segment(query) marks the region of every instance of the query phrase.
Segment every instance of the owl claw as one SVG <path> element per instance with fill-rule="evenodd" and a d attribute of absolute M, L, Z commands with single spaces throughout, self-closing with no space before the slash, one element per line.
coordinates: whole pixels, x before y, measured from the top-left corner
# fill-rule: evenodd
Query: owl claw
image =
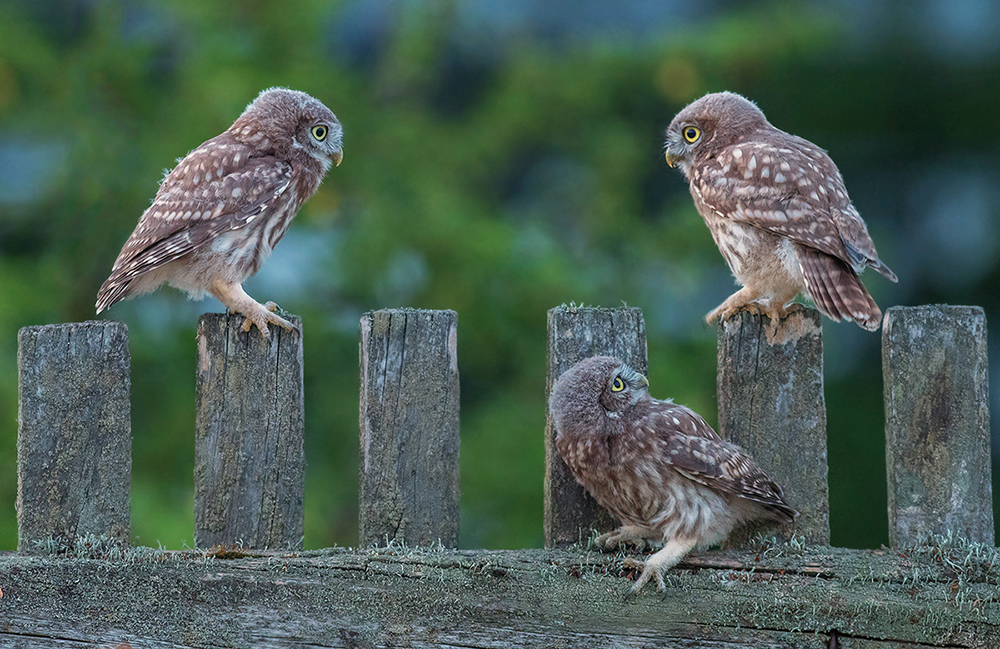
<path fill-rule="evenodd" d="M 596 547 L 603 549 L 615 549 L 622 545 L 630 545 L 634 547 L 639 551 L 643 550 L 649 545 L 646 539 L 647 532 L 644 528 L 632 526 L 624 525 L 615 530 L 603 534 L 597 537 L 593 542 Z"/>
<path fill-rule="evenodd" d="M 299 332 L 298 328 L 290 322 L 274 312 L 279 308 L 274 302 L 269 302 L 264 305 L 258 305 L 259 309 L 248 309 L 249 312 L 244 312 L 244 322 L 241 328 L 243 332 L 249 332 L 254 325 L 259 329 L 265 340 L 269 340 L 269 324 L 280 326 L 289 331 Z"/>
<path fill-rule="evenodd" d="M 625 602 L 635 596 L 652 577 L 656 579 L 657 590 L 665 596 L 667 592 L 665 582 L 663 576 L 664 567 L 653 561 L 642 562 L 628 557 L 624 562 L 625 568 L 642 569 L 639 577 L 633 584 L 625 595 Z"/>

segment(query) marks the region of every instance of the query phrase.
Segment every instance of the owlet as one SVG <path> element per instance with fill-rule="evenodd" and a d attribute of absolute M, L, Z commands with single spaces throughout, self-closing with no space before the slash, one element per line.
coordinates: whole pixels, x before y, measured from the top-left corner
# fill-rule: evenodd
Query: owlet
<path fill-rule="evenodd" d="M 650 397 L 646 378 L 616 358 L 596 355 L 575 365 L 554 383 L 549 405 L 556 430 L 556 447 L 578 482 L 623 525 L 595 539 L 601 548 L 614 548 L 625 543 L 643 548 L 647 542 L 663 546 L 642 565 L 642 573 L 629 592 L 636 593 L 652 576 L 662 592 L 665 588 L 662 574 L 694 548 L 708 546 L 723 540 L 735 526 L 756 519 L 767 519 L 790 524 L 798 513 L 785 502 L 782 491 L 749 456 L 734 444 L 724 441 L 700 416 L 686 407 Z"/>
<path fill-rule="evenodd" d="M 852 320 L 871 332 L 880 326 L 881 312 L 857 275 L 869 266 L 895 283 L 896 275 L 881 262 L 862 218 L 852 204 L 840 173 L 826 152 L 811 143 L 773 127 L 755 104 L 736 94 L 724 92 L 705 95 L 679 112 L 666 131 L 666 159 L 669 165 L 678 166 L 687 178 L 694 202 L 741 288 L 705 317 L 709 323 L 745 308 L 767 314 L 774 322 L 785 313 L 785 305 L 801 292 L 809 295 L 820 311 L 835 321 Z"/>
<path fill-rule="evenodd" d="M 241 284 L 262 266 L 305 201 L 313 195 L 332 164 L 339 165 L 342 159 L 342 125 L 324 104 L 305 93 L 278 87 L 263 91 L 227 130 L 191 151 L 164 178 L 151 206 L 144 213 L 115 261 L 111 274 L 97 293 L 97 313 L 118 301 L 153 291 L 165 282 L 188 293 L 191 299 L 200 299 L 210 292 L 232 311 L 245 315 L 244 332 L 254 324 L 267 339 L 269 323 L 292 330 L 292 324 L 273 312 L 278 308 L 272 301 L 263 306 L 245 293 Z"/>

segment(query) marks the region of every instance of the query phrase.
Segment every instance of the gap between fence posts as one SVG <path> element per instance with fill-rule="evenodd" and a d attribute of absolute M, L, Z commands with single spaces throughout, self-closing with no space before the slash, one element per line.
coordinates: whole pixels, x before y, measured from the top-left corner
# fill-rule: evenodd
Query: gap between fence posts
<path fill-rule="evenodd" d="M 892 547 L 913 545 L 923 533 L 952 533 L 992 546 L 994 542 L 991 473 L 986 313 L 979 307 L 928 305 L 916 307 L 891 307 L 887 312 L 883 328 L 883 372 L 885 397 L 889 535 Z"/>
<path fill-rule="evenodd" d="M 794 524 L 778 530 L 771 524 L 755 523 L 734 531 L 727 544 L 731 547 L 747 547 L 755 534 L 763 530 L 787 541 L 793 531 L 804 536 L 807 543 L 828 545 L 830 541 L 826 415 L 823 387 L 823 354 L 821 317 L 815 309 L 795 304 L 770 332 L 769 317 L 743 311 L 721 321 L 718 330 L 718 432 L 725 439 L 741 446 L 783 490 L 787 501 L 801 513 Z"/>
<path fill-rule="evenodd" d="M 131 426 L 130 421 L 130 359 L 127 327 L 119 321 L 90 321 L 77 323 L 24 327 L 18 334 L 18 489 L 16 503 L 18 526 L 18 551 L 27 552 L 42 550 L 45 542 L 53 540 L 58 544 L 71 544 L 80 536 L 92 535 L 130 543 Z"/>
<path fill-rule="evenodd" d="M 303 353 L 301 319 L 295 316 L 288 318 L 299 330 L 293 332 L 270 326 L 270 339 L 264 339 L 256 328 L 243 332 L 243 316 L 209 312 L 200 317 L 197 332 L 195 463 L 195 546 L 201 548 L 230 544 L 248 548 L 301 549 L 303 540 L 304 460 Z"/>
<path fill-rule="evenodd" d="M 361 318 L 359 351 L 360 379 L 359 543 L 363 546 L 395 541 L 410 545 L 429 546 L 439 542 L 447 548 L 457 547 L 459 539 L 459 376 L 457 360 L 457 313 L 450 310 L 385 309 L 367 313 Z"/>
<path fill-rule="evenodd" d="M 578 362 L 595 355 L 605 355 L 618 358 L 643 374 L 647 373 L 647 344 L 644 320 L 641 309 L 632 307 L 607 308 L 562 306 L 548 310 L 547 331 L 547 372 L 545 396 L 546 409 L 544 505 L 544 540 L 546 548 L 569 545 L 585 539 L 592 529 L 602 533 L 613 529 L 617 526 L 614 520 L 586 491 L 575 479 L 555 447 L 555 427 L 547 406 L 553 385 L 560 376 Z"/>

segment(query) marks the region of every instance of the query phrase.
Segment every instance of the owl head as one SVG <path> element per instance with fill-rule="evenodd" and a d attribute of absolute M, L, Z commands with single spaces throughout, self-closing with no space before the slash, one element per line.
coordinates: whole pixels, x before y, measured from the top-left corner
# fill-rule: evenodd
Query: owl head
<path fill-rule="evenodd" d="M 678 165 L 686 175 L 700 161 L 713 155 L 724 148 L 737 143 L 750 134 L 769 126 L 763 112 L 751 101 L 737 94 L 729 92 L 710 93 L 688 105 L 675 116 L 666 132 L 665 155 L 667 163 L 672 167 Z"/>
<path fill-rule="evenodd" d="M 646 377 L 618 359 L 606 356 L 594 356 L 578 363 L 560 376 L 553 387 L 550 399 L 550 408 L 557 430 L 561 432 L 568 429 L 603 427 L 608 419 L 616 419 L 643 398 L 648 398 L 648 382 Z"/>
<path fill-rule="evenodd" d="M 304 155 L 319 161 L 325 172 L 331 164 L 339 165 L 343 157 L 343 129 L 338 119 L 322 102 L 303 92 L 276 87 L 264 90 L 248 106 L 229 130 L 237 139 L 265 151 L 271 148 L 271 153 L 281 159 L 293 159 Z"/>

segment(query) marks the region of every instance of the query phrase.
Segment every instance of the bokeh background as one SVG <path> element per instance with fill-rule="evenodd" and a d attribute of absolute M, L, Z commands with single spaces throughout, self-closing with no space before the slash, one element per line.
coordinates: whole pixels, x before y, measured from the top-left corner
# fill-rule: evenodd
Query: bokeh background
<path fill-rule="evenodd" d="M 678 172 L 662 161 L 662 132 L 678 109 L 706 92 L 729 89 L 754 99 L 774 124 L 829 149 L 884 259 L 901 278 L 896 286 L 871 273 L 866 282 L 881 307 L 941 302 L 984 306 L 993 329 L 993 410 L 998 413 L 998 283 L 1000 279 L 1000 4 L 991 0 L 862 0 L 757 2 L 669 0 L 268 1 L 260 0 L 5 0 L 0 15 L 0 549 L 16 548 L 17 331 L 21 326 L 93 319 L 96 292 L 161 179 L 177 158 L 227 127 L 262 88 L 279 85 L 307 91 L 328 104 L 345 124 L 345 162 L 331 173 L 247 290 L 260 300 L 272 299 L 304 319 L 307 439 L 306 548 L 357 543 L 358 323 L 364 311 L 386 307 L 450 308 L 458 311 L 461 387 L 462 547 L 531 548 L 541 545 L 546 310 L 563 303 L 640 306 L 646 314 L 652 394 L 686 403 L 715 423 L 715 332 L 701 318 L 735 289 Z M 179 548 L 193 544 L 194 335 L 199 313 L 222 309 L 216 301 L 191 302 L 171 288 L 101 314 L 129 324 L 132 357 L 133 531 L 135 544 Z M 880 334 L 824 321 L 833 544 L 875 548 L 887 540 Z"/>

